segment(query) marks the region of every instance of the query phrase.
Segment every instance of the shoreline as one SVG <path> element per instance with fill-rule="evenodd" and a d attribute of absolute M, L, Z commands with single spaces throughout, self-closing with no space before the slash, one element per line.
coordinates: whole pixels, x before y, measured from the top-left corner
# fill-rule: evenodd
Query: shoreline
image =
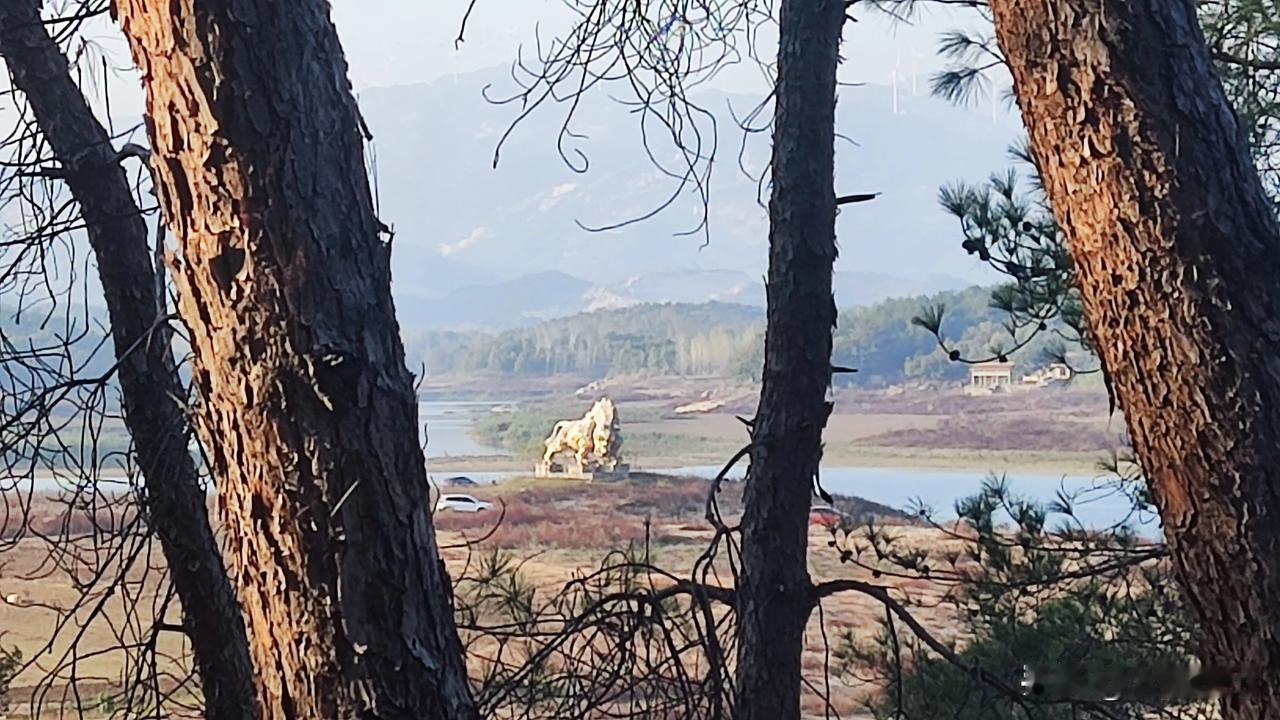
<path fill-rule="evenodd" d="M 1091 477 L 1102 474 L 1097 465 L 1104 455 L 1097 453 L 1042 452 L 1038 451 L 996 451 L 964 449 L 841 446 L 827 449 L 823 464 L 828 467 L 910 470 L 934 470 L 954 472 L 999 473 L 1038 475 L 1066 475 Z M 476 473 L 532 473 L 535 461 L 517 458 L 510 455 L 485 456 L 440 456 L 428 458 L 428 472 L 433 475 Z M 693 453 L 679 456 L 627 458 L 633 469 L 638 471 L 698 466 L 716 466 L 726 462 L 732 453 Z"/>
<path fill-rule="evenodd" d="M 1091 477 L 1104 474 L 1097 465 L 1104 457 L 1102 453 L 1076 452 L 1014 451 L 840 445 L 826 448 L 822 466 L 833 468 L 857 468 L 899 470 L 931 470 L 960 473 L 1043 475 L 1065 475 Z M 431 476 L 462 475 L 469 473 L 504 473 L 533 474 L 535 461 L 504 454 L 477 456 L 427 456 L 427 471 Z M 635 471 L 650 471 L 685 467 L 720 466 L 733 454 L 709 447 L 708 451 L 665 456 L 644 455 L 626 459 Z M 33 481 L 44 491 L 72 488 L 80 479 L 72 473 L 57 474 L 42 472 L 24 478 Z M 119 486 L 120 491 L 132 490 L 129 478 L 121 473 L 98 473 L 97 482 Z"/>

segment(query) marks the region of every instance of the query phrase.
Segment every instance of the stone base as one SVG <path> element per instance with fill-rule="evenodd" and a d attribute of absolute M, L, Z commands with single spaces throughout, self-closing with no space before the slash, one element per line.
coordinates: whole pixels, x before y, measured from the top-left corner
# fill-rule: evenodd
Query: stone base
<path fill-rule="evenodd" d="M 556 462 L 549 463 L 544 461 L 538 463 L 535 467 L 535 477 L 549 479 L 569 479 L 590 482 L 598 480 L 603 481 L 610 481 L 623 480 L 629 477 L 630 471 L 629 464 L 618 464 L 612 469 L 600 467 L 589 469 L 585 469 L 576 465 L 567 466 Z"/>

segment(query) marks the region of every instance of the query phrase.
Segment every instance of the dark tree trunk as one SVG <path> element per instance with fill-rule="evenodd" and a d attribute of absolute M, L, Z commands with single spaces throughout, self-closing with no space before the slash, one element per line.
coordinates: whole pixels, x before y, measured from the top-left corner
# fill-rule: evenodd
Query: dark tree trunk
<path fill-rule="evenodd" d="M 1228 720 L 1280 717 L 1280 229 L 1261 188 L 1244 139 L 1221 88 L 1191 0 L 992 0 L 999 42 L 1010 65 L 1039 170 L 1077 267 L 1091 331 L 1110 375 L 1161 516 L 1182 583 L 1199 622 L 1206 662 L 1241 667 L 1246 690 L 1226 695 L 1223 707 Z"/>
<path fill-rule="evenodd" d="M 126 420 L 145 482 L 144 501 L 148 522 L 159 537 L 183 612 L 205 698 L 206 717 L 215 720 L 239 720 L 256 717 L 255 686 L 244 622 L 209 523 L 205 493 L 188 449 L 189 425 L 176 399 L 184 394 L 172 360 L 167 325 L 159 318 L 157 288 L 144 221 L 107 133 L 98 123 L 70 75 L 66 59 L 41 21 L 39 0 L 0 0 L 0 51 L 17 88 L 25 95 L 37 124 L 60 166 L 65 182 L 78 202 L 94 254 L 109 314 Z"/>
<path fill-rule="evenodd" d="M 364 165 L 360 118 L 347 80 L 345 61 L 324 0 L 181 0 L 170 3 L 118 0 L 114 7 L 145 80 L 156 182 L 179 248 L 175 271 L 180 314 L 190 330 L 194 356 L 193 381 L 201 400 L 197 424 L 221 479 L 219 491 L 236 581 L 248 617 L 267 718 L 473 718 L 462 650 L 452 616 L 451 588 L 436 546 L 423 454 L 417 443 L 417 402 L 396 323 L 390 289 L 390 246 L 380 236 Z"/>
<path fill-rule="evenodd" d="M 780 41 L 772 163 L 772 192 L 770 202 L 770 263 L 767 284 L 768 309 L 762 394 L 753 429 L 753 446 L 742 521 L 742 568 L 738 586 L 738 664 L 735 682 L 735 711 L 742 720 L 782 720 L 799 717 L 803 635 L 813 604 L 813 591 L 807 567 L 808 520 L 813 482 L 821 455 L 821 435 L 831 409 L 825 398 L 831 379 L 830 360 L 836 313 L 832 292 L 832 271 L 835 258 L 834 121 L 838 49 L 844 17 L 844 0 L 783 0 L 780 10 Z"/>

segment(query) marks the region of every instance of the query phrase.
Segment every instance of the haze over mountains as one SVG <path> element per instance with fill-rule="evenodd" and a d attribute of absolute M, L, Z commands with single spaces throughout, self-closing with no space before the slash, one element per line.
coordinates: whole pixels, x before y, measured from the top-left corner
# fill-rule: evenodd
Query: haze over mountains
<path fill-rule="evenodd" d="M 718 154 L 711 179 L 709 235 L 674 236 L 697 226 L 703 208 L 695 195 L 687 192 L 654 218 L 608 232 L 587 232 L 575 222 L 598 227 L 642 215 L 661 205 L 678 184 L 653 165 L 642 145 L 637 116 L 597 91 L 578 106 L 571 129 L 582 137 L 563 140 L 563 153 L 587 158 L 586 172 L 573 172 L 561 157 L 557 138 L 567 107 L 550 103 L 534 112 L 505 143 L 497 170 L 491 168 L 495 147 L 520 107 L 492 105 L 481 94 L 489 84 L 491 98 L 514 89 L 507 68 L 497 68 L 424 84 L 371 89 L 360 93 L 360 105 L 375 139 L 378 196 L 383 219 L 394 227 L 393 273 L 400 321 L 405 328 L 507 328 L 586 310 L 649 302 L 699 302 L 714 300 L 762 306 L 767 252 L 767 214 L 758 202 L 759 183 L 740 170 L 738 152 L 744 136 L 731 119 L 748 113 L 759 98 L 706 90 L 692 98 L 719 117 Z M 1005 150 L 1018 131 L 1016 120 L 1003 113 L 959 109 L 923 94 L 913 97 L 909 87 L 899 89 L 897 115 L 890 87 L 867 85 L 842 89 L 837 130 L 848 139 L 837 148 L 837 192 L 881 192 L 878 200 L 845 208 L 837 225 L 842 256 L 837 268 L 837 302 L 843 307 L 989 282 L 992 275 L 960 250 L 956 222 L 936 206 L 937 186 L 959 179 L 977 181 L 1007 165 Z M 769 159 L 768 133 L 749 135 L 740 163 L 757 176 Z M 652 142 L 655 155 L 668 162 L 676 156 L 669 143 Z"/>

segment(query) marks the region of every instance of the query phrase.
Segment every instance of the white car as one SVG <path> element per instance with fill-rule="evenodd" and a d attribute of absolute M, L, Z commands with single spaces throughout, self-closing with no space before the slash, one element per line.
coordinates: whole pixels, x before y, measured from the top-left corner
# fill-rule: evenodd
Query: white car
<path fill-rule="evenodd" d="M 481 501 L 469 495 L 447 494 L 440 497 L 436 506 L 436 512 L 447 510 L 452 510 L 460 512 L 478 512 L 492 508 L 492 503 Z"/>

